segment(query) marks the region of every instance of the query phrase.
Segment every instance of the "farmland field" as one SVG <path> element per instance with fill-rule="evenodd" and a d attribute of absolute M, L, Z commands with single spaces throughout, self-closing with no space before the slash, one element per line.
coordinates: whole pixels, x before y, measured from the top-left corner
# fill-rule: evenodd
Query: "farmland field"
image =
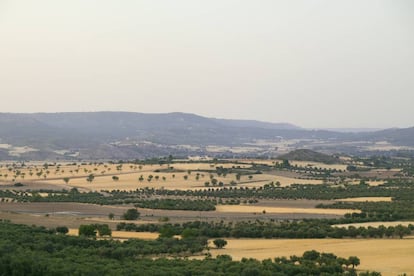
<path fill-rule="evenodd" d="M 116 231 L 112 231 L 112 233 L 111 237 L 118 240 L 132 239 L 136 239 L 153 240 L 157 239 L 159 235 L 159 233 L 144 232 L 136 232 Z M 68 235 L 77 236 L 78 236 L 78 229 L 69 229 Z"/>
<path fill-rule="evenodd" d="M 245 187 L 259 187 L 271 181 L 279 182 L 281 186 L 288 186 L 292 184 L 321 184 L 322 180 L 308 179 L 303 179 L 292 177 L 287 177 L 282 174 L 269 174 L 265 173 L 254 175 L 251 179 L 247 176 L 242 176 L 236 181 L 236 173 L 230 173 L 225 176 L 219 176 L 214 173 L 216 167 L 230 168 L 235 167 L 243 169 L 252 167 L 250 164 L 228 163 L 219 163 L 215 164 L 201 163 L 179 163 L 171 165 L 174 170 L 168 171 L 168 165 L 148 165 L 122 164 L 122 166 L 115 164 L 101 163 L 96 165 L 82 164 L 64 164 L 45 167 L 39 164 L 34 164 L 28 165 L 24 168 L 14 169 L 10 166 L 7 168 L 5 163 L 0 170 L 0 188 L 7 188 L 14 183 L 19 182 L 26 182 L 27 188 L 42 189 L 57 189 L 61 188 L 68 189 L 75 187 L 85 191 L 116 190 L 134 190 L 145 187 L 183 190 L 194 189 L 205 189 L 205 182 L 209 181 L 211 176 L 214 176 L 217 181 L 229 186 L 232 180 Z M 92 174 L 95 179 L 91 182 L 86 181 L 87 177 Z M 149 176 L 153 177 L 151 181 L 147 181 Z M 116 182 L 112 177 L 117 177 Z M 138 181 L 141 176 L 143 181 Z M 69 182 L 64 182 L 65 178 Z"/>
<path fill-rule="evenodd" d="M 223 249 L 213 249 L 209 252 L 214 256 L 221 254 L 227 254 L 238 260 L 244 257 L 262 260 L 264 259 L 284 256 L 288 257 L 292 255 L 300 255 L 307 250 L 316 250 L 320 252 L 331 252 L 338 256 L 346 257 L 353 255 L 358 256 L 361 260 L 360 270 L 380 271 L 384 275 L 388 276 L 403 274 L 414 275 L 414 267 L 411 262 L 414 258 L 414 239 L 392 240 L 383 239 L 379 240 L 373 239 L 330 239 L 302 240 L 290 239 L 288 240 L 228 239 L 228 245 Z"/>
<path fill-rule="evenodd" d="M 402 170 L 359 167 L 362 171 L 355 175 L 347 171 L 347 163 L 353 159 L 342 159 L 341 164 L 324 164 L 316 162 L 294 161 L 281 166 L 280 160 L 225 159 L 220 161 L 199 162 L 184 160 L 167 163 L 76 163 L 51 164 L 43 163 L 27 163 L 23 166 L 7 163 L 0 163 L 0 218 L 17 224 L 38 225 L 52 228 L 68 226 L 70 235 L 77 236 L 80 225 L 96 225 L 107 224 L 112 231 L 112 238 L 118 240 L 136 239 L 155 240 L 160 232 L 137 231 L 131 230 L 156 224 L 159 230 L 166 224 L 217 223 L 229 231 L 225 236 L 228 243 L 224 249 L 209 249 L 213 257 L 222 254 L 228 254 L 236 260 L 247 258 L 263 259 L 283 256 L 300 255 L 305 251 L 314 250 L 333 253 L 341 257 L 358 256 L 361 260 L 360 271 L 371 270 L 379 271 L 384 275 L 396 275 L 400 273 L 414 273 L 408 261 L 414 256 L 413 232 L 412 225 L 414 220 L 409 203 L 403 198 L 412 195 L 411 187 L 398 179 L 389 178 Z M 131 221 L 125 219 L 124 214 L 132 208 L 139 212 L 139 219 Z M 357 233 L 344 232 L 350 225 L 359 229 Z M 247 226 L 234 232 L 224 227 Z M 388 232 L 372 233 L 382 225 Z M 275 239 L 260 239 L 268 234 Z M 403 193 L 393 187 L 407 189 Z M 200 229 L 186 229 L 191 233 Z M 391 257 L 387 258 L 387 252 L 393 252 Z M 343 238 L 332 239 L 336 234 Z M 273 230 L 265 227 L 271 223 Z M 203 209 L 206 203 L 210 209 Z M 198 252 L 196 259 L 203 254 Z M 283 235 L 285 230 L 290 236 Z M 314 239 L 307 239 L 310 234 Z M 129 227 L 117 228 L 121 225 Z"/>

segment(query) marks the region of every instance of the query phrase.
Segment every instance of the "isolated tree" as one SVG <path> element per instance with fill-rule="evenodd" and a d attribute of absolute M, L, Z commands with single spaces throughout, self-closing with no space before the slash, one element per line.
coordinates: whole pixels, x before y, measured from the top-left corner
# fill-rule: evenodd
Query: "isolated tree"
<path fill-rule="evenodd" d="M 70 180 L 70 178 L 68 177 L 64 177 L 63 180 L 65 183 L 66 184 L 68 184 Z"/>
<path fill-rule="evenodd" d="M 289 160 L 283 160 L 282 163 L 282 167 L 285 168 L 290 168 L 291 166 L 289 162 Z"/>
<path fill-rule="evenodd" d="M 122 216 L 123 219 L 126 220 L 135 220 L 139 218 L 140 214 L 137 209 L 131 208 L 133 209 L 128 209 Z"/>
<path fill-rule="evenodd" d="M 360 265 L 360 259 L 358 257 L 354 256 L 350 256 L 348 259 L 348 262 L 351 266 L 352 264 L 352 268 L 353 270 L 356 266 Z"/>
<path fill-rule="evenodd" d="M 112 220 L 114 219 L 115 215 L 113 213 L 109 213 L 108 216 L 109 219 Z"/>
<path fill-rule="evenodd" d="M 117 176 L 112 176 L 112 180 L 114 181 L 118 181 L 119 179 L 119 177 Z"/>
<path fill-rule="evenodd" d="M 87 178 L 86 180 L 91 183 L 94 179 L 95 178 L 93 174 L 90 174 Z"/>
<path fill-rule="evenodd" d="M 216 248 L 220 249 L 227 245 L 227 241 L 223 239 L 215 239 L 213 242 L 216 247 Z"/>

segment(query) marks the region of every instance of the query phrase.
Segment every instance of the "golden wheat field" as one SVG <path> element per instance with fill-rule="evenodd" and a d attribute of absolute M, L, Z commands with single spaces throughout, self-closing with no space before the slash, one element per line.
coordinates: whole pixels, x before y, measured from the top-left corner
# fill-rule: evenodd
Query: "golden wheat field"
<path fill-rule="evenodd" d="M 130 239 L 132 238 L 137 239 L 154 240 L 158 238 L 159 234 L 160 233 L 144 232 L 136 232 L 118 231 L 112 231 L 112 238 L 117 239 Z M 70 229 L 69 230 L 68 235 L 77 236 L 78 236 L 78 229 L 74 229 L 72 228 Z"/>
<path fill-rule="evenodd" d="M 279 182 L 281 186 L 288 186 L 292 184 L 322 184 L 323 180 L 303 179 L 281 175 L 267 174 L 255 174 L 250 177 L 248 175 L 244 175 L 238 180 L 235 173 L 230 173 L 225 176 L 219 176 L 214 172 L 216 167 L 231 168 L 250 168 L 252 163 L 258 164 L 259 160 L 247 162 L 247 160 L 240 160 L 239 163 L 218 163 L 214 164 L 204 163 L 175 163 L 171 165 L 174 170 L 170 171 L 165 171 L 169 168 L 167 164 L 159 165 L 141 165 L 126 163 L 122 164 L 98 163 L 86 163 L 78 164 L 68 163 L 45 166 L 43 164 L 31 163 L 22 168 L 16 168 L 7 163 L 0 164 L 0 181 L 7 185 L 20 182 L 38 186 L 47 185 L 42 188 L 47 188 L 51 185 L 67 189 L 73 187 L 86 191 L 115 190 L 113 189 L 126 190 L 133 190 L 146 187 L 153 188 L 176 189 L 182 190 L 195 189 L 206 189 L 205 183 L 209 181 L 211 186 L 211 177 L 215 178 L 219 184 L 221 181 L 225 186 L 234 185 L 252 188 L 253 187 L 260 187 L 270 182 Z M 95 177 L 92 182 L 85 181 L 90 174 Z M 264 160 L 268 163 L 273 163 L 274 161 Z M 148 181 L 149 176 L 152 176 L 152 180 Z M 114 176 L 118 180 L 113 180 Z M 142 177 L 141 181 L 138 180 Z"/>
<path fill-rule="evenodd" d="M 190 174 L 182 172 L 170 173 L 147 171 L 148 172 L 143 172 L 123 174 L 117 174 L 120 180 L 114 181 L 111 176 L 95 176 L 94 180 L 91 182 L 86 181 L 86 177 L 70 179 L 68 185 L 93 190 L 111 190 L 115 189 L 126 190 L 134 190 L 138 188 L 143 188 L 147 187 L 152 188 L 177 189 L 181 190 L 196 189 L 205 189 L 205 182 L 211 182 L 210 174 L 206 173 L 201 173 L 198 177 L 194 171 Z M 263 174 L 261 175 L 254 175 L 251 181 L 244 175 L 237 184 L 249 187 L 253 187 L 262 186 L 276 177 Z M 225 177 L 213 174 L 213 177 L 219 182 L 223 182 L 225 185 L 229 185 L 231 181 L 236 181 L 236 177 L 234 174 L 230 174 Z M 44 183 L 60 185 L 64 183 L 62 179 L 55 179 L 51 180 L 43 180 Z M 151 181 L 147 181 L 150 176 L 153 177 Z M 143 180 L 139 182 L 139 180 L 142 175 Z M 292 182 L 296 181 L 292 178 Z"/>
<path fill-rule="evenodd" d="M 97 175 L 129 173 L 142 171 L 143 172 L 155 170 L 161 167 L 158 165 L 146 165 L 141 166 L 134 164 L 111 164 L 107 163 L 89 164 L 78 164 L 74 165 L 70 163 L 66 163 L 58 165 L 48 165 L 46 168 L 43 164 L 31 163 L 22 168 L 13 168 L 9 163 L 9 165 L 2 163 L 0 169 L 0 179 L 6 181 L 11 181 L 13 178 L 16 181 L 30 180 L 37 181 L 51 179 L 62 179 L 66 177 L 72 178 L 81 177 L 86 177 L 91 174 Z"/>
<path fill-rule="evenodd" d="M 296 255 L 302 255 L 304 251 L 312 250 L 316 250 L 320 252 L 329 252 L 341 257 L 357 256 L 361 259 L 361 264 L 358 268 L 362 270 L 380 271 L 384 276 L 399 275 L 406 272 L 409 275 L 414 275 L 414 267 L 413 263 L 414 257 L 414 239 L 313 239 L 282 239 L 278 240 L 260 239 L 227 239 L 228 243 L 224 249 L 213 249 L 209 252 L 214 256 L 225 254 L 232 256 L 234 260 L 239 260 L 245 257 L 255 258 L 260 260 L 277 257 Z M 211 243 L 210 247 L 215 247 Z"/>
<path fill-rule="evenodd" d="M 300 179 L 289 177 L 266 174 L 261 174 L 253 175 L 251 179 L 246 176 L 241 176 L 240 180 L 236 180 L 236 174 L 229 174 L 225 176 L 219 176 L 214 173 L 207 173 L 203 172 L 197 173 L 193 171 L 189 174 L 188 172 L 155 172 L 156 169 L 146 168 L 138 172 L 128 172 L 112 173 L 108 175 L 102 174 L 94 174 L 95 178 L 92 182 L 86 181 L 87 175 L 74 175 L 70 176 L 58 175 L 53 175 L 49 178 L 43 179 L 34 179 L 35 183 L 40 183 L 56 185 L 66 185 L 63 179 L 65 177 L 70 177 L 68 185 L 74 187 L 97 191 L 104 190 L 112 190 L 116 189 L 125 190 L 133 190 L 146 187 L 153 188 L 176 189 L 182 190 L 195 189 L 206 189 L 205 182 L 210 182 L 211 188 L 211 177 L 214 177 L 218 182 L 222 182 L 226 186 L 230 185 L 234 180 L 237 186 L 250 187 L 260 187 L 270 182 L 278 182 L 283 186 L 288 186 L 292 184 L 322 184 L 322 180 L 314 180 Z M 112 176 L 117 176 L 118 180 L 114 181 Z M 150 176 L 153 177 L 151 181 L 147 181 Z M 142 181 L 138 180 L 142 177 Z"/>

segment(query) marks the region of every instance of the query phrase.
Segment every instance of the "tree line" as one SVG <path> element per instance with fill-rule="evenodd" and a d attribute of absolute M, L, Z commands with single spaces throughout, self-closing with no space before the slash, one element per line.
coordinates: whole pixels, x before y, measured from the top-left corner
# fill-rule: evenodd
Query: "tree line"
<path fill-rule="evenodd" d="M 167 236 L 181 235 L 195 237 L 222 238 L 270 238 L 303 239 L 336 238 L 401 238 L 414 233 L 414 225 L 405 226 L 401 225 L 396 226 L 362 227 L 348 226 L 350 227 L 337 227 L 330 224 L 332 220 L 313 220 L 275 222 L 258 220 L 254 221 L 250 221 L 232 222 L 226 223 L 222 221 L 216 222 L 193 221 L 180 224 L 176 223 L 156 224 L 145 224 L 123 223 L 117 224 L 117 230 L 141 232 L 159 232 L 161 236 Z"/>

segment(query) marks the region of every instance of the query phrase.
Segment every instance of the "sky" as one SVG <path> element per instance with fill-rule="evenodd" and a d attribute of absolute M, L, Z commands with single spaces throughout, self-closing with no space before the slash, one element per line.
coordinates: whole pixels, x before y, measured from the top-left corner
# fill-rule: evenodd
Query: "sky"
<path fill-rule="evenodd" d="M 287 122 L 310 128 L 378 128 L 414 126 L 414 0 L 262 0 L 258 1 L 228 0 L 147 0 L 70 0 L 0 0 L 0 112 L 132 111 L 149 113 L 186 112 L 209 117 L 237 119 L 252 119 L 273 122 Z"/>

